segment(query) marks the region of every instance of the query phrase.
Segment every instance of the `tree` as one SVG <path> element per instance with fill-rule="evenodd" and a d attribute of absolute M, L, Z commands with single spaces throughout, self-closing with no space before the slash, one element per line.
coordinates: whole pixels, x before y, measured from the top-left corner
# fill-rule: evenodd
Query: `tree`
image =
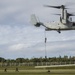
<path fill-rule="evenodd" d="M 16 61 L 18 63 L 22 63 L 26 60 L 23 58 L 17 58 Z"/>
<path fill-rule="evenodd" d="M 5 62 L 6 60 L 4 58 L 0 57 L 0 62 Z"/>

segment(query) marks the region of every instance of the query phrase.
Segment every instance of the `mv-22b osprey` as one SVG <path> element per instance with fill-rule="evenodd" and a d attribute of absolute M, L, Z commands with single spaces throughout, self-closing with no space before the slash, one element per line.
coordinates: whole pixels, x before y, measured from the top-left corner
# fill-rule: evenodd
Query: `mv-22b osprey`
<path fill-rule="evenodd" d="M 72 18 L 69 16 L 75 16 L 74 14 L 72 14 L 68 13 L 66 9 L 68 9 L 64 6 L 66 5 L 56 6 L 45 5 L 46 7 L 50 7 L 54 8 L 61 9 L 61 14 L 57 14 L 55 15 L 60 15 L 60 21 L 58 22 L 53 22 L 47 23 L 43 23 L 39 21 L 38 20 L 35 15 L 36 14 L 31 15 L 31 20 L 32 24 L 36 26 L 36 27 L 40 27 L 40 25 L 44 26 L 46 31 L 55 30 L 60 33 L 62 32 L 60 31 L 69 30 L 75 30 L 75 22 L 72 22 Z"/>

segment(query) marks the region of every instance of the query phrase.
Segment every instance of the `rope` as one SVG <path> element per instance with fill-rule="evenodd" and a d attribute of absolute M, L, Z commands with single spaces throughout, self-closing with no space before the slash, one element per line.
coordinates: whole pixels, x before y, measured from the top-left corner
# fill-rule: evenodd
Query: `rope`
<path fill-rule="evenodd" d="M 46 46 L 47 39 L 46 36 L 46 30 L 45 33 L 45 58 L 47 58 Z"/>

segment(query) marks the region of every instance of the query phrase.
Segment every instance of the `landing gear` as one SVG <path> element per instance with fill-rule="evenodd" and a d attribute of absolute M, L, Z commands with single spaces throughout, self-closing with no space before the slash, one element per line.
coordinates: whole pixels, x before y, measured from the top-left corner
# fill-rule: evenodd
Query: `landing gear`
<path fill-rule="evenodd" d="M 56 31 L 59 33 L 61 33 L 60 28 Z"/>

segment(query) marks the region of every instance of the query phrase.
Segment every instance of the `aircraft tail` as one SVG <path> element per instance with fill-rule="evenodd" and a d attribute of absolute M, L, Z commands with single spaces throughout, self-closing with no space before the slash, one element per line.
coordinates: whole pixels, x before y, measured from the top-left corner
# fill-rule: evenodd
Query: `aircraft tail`
<path fill-rule="evenodd" d="M 36 18 L 35 14 L 32 14 L 31 17 L 31 22 L 34 26 L 39 27 L 41 24 L 37 18 Z"/>

